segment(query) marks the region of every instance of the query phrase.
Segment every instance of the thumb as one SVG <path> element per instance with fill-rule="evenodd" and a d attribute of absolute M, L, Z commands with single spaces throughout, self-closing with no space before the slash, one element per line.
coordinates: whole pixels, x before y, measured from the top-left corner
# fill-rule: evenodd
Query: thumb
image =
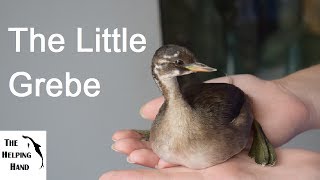
<path fill-rule="evenodd" d="M 164 101 L 164 99 L 163 97 L 159 97 L 157 98 L 152 100 L 147 103 L 141 107 L 140 112 L 141 116 L 145 119 L 154 120 L 160 108 Z"/>

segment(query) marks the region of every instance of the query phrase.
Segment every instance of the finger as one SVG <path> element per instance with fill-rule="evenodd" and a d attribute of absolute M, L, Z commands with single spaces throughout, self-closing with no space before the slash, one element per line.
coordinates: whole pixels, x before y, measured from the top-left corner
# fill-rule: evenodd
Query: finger
<path fill-rule="evenodd" d="M 155 168 L 160 169 L 166 168 L 179 166 L 180 165 L 173 164 L 165 161 L 161 159 L 160 159 L 158 163 L 155 167 Z"/>
<path fill-rule="evenodd" d="M 241 74 L 239 75 L 235 75 L 217 78 L 206 81 L 206 83 L 229 83 L 234 85 L 238 87 L 248 94 L 250 95 L 255 93 L 258 90 L 263 89 L 265 83 L 264 82 L 266 81 L 262 81 L 256 77 L 251 75 Z"/>
<path fill-rule="evenodd" d="M 127 157 L 127 161 L 130 163 L 138 164 L 144 166 L 148 167 L 155 168 L 155 167 L 158 163 L 159 162 L 159 158 L 152 150 L 148 149 L 139 149 L 129 153 L 131 154 Z"/>
<path fill-rule="evenodd" d="M 141 134 L 140 134 L 133 130 L 119 130 L 115 132 L 112 137 L 112 140 L 115 141 L 122 139 L 129 138 L 133 138 L 138 139 L 142 138 Z"/>
<path fill-rule="evenodd" d="M 163 97 L 159 97 L 159 98 L 154 99 L 142 106 L 141 110 L 140 108 L 140 112 L 141 116 L 145 119 L 154 120 L 160 108 L 163 103 L 164 99 Z"/>
<path fill-rule="evenodd" d="M 117 141 L 112 145 L 112 149 L 118 152 L 124 153 L 125 154 L 129 154 L 134 151 L 140 149 L 150 149 L 150 143 L 146 141 L 142 141 L 137 139 L 132 138 L 128 138 L 126 139 L 122 139 Z"/>

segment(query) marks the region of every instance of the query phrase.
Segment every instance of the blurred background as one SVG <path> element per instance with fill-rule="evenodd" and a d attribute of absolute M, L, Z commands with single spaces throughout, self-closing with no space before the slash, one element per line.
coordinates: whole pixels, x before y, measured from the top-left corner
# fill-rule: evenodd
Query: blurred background
<path fill-rule="evenodd" d="M 202 62 L 220 69 L 222 73 L 211 73 L 220 77 L 226 73 L 230 74 L 241 73 L 250 73 L 265 79 L 278 78 L 302 68 L 319 63 L 320 57 L 320 1 L 314 0 L 195 0 L 121 0 L 68 0 L 44 1 L 30 0 L 26 1 L 2 1 L 0 7 L 0 130 L 47 130 L 47 167 L 48 179 L 74 179 L 81 180 L 96 179 L 104 172 L 117 169 L 142 168 L 128 163 L 125 156 L 111 150 L 112 141 L 111 136 L 117 129 L 148 129 L 152 122 L 142 120 L 138 112 L 141 105 L 160 94 L 151 76 L 150 64 L 154 51 L 163 44 L 173 43 L 185 46 L 192 50 Z M 36 78 L 58 78 L 64 81 L 66 72 L 70 72 L 72 77 L 78 78 L 82 82 L 89 78 L 97 78 L 101 85 L 101 93 L 95 98 L 90 98 L 84 95 L 74 98 L 60 97 L 56 98 L 48 97 L 43 87 L 40 97 L 31 96 L 24 98 L 15 97 L 10 91 L 8 85 L 11 75 L 19 71 L 26 71 L 33 77 L 32 81 Z M 92 47 L 95 43 L 95 27 L 112 29 L 126 27 L 129 35 L 140 33 L 147 38 L 147 49 L 142 53 L 80 53 L 76 52 L 76 27 L 83 27 L 84 47 Z M 47 37 L 55 32 L 64 35 L 66 43 L 64 51 L 60 53 L 39 52 L 39 42 L 36 42 L 36 52 L 29 53 L 28 33 L 23 34 L 20 53 L 15 52 L 15 39 L 13 33 L 7 31 L 9 27 L 34 27 L 36 33 L 42 33 Z M 315 130 L 301 134 L 284 146 L 288 147 L 297 147 L 320 151 L 320 130 Z M 19 92 L 19 83 L 27 81 L 21 78 L 15 86 Z M 203 80 L 216 76 L 201 76 Z"/>
<path fill-rule="evenodd" d="M 163 41 L 166 44 L 170 43 L 179 44 L 187 47 L 195 53 L 201 61 L 230 74 L 248 73 L 257 75 L 261 77 L 270 79 L 281 77 L 287 74 L 320 62 L 320 1 L 316 0 L 203 0 L 199 1 L 195 0 L 160 0 Z"/>

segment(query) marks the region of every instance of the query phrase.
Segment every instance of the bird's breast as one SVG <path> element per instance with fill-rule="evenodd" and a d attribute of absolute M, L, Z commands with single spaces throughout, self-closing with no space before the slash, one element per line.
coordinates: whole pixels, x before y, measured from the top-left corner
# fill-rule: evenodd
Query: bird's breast
<path fill-rule="evenodd" d="M 201 148 L 203 147 L 196 145 L 199 143 L 198 139 L 202 136 L 198 133 L 204 132 L 201 129 L 201 124 L 197 123 L 197 117 L 191 109 L 187 106 L 174 106 L 174 104 L 168 104 L 168 106 L 161 116 L 157 116 L 157 117 L 151 129 L 150 140 L 152 145 L 152 149 L 164 160 L 169 160 L 169 162 L 181 162 L 182 159 L 191 158 L 190 154 L 198 152 L 202 153 Z"/>

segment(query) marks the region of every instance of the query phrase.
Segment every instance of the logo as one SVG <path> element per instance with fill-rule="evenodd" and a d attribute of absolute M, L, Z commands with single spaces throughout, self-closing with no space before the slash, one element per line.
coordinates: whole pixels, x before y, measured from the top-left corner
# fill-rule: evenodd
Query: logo
<path fill-rule="evenodd" d="M 0 179 L 11 180 L 46 180 L 46 131 L 0 131 Z"/>

